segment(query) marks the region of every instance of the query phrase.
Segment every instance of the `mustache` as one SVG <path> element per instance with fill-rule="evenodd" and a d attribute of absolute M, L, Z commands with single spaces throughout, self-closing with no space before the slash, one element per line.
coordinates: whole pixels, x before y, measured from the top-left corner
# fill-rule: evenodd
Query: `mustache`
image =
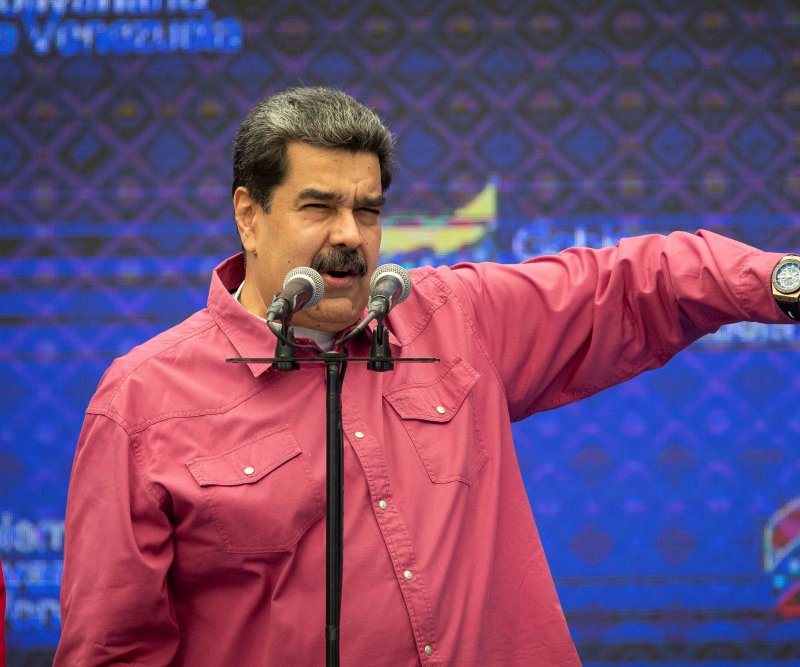
<path fill-rule="evenodd" d="M 365 276 L 368 268 L 366 260 L 355 250 L 349 250 L 335 249 L 325 253 L 315 256 L 310 266 L 320 273 L 337 272 L 348 272 L 360 276 Z"/>

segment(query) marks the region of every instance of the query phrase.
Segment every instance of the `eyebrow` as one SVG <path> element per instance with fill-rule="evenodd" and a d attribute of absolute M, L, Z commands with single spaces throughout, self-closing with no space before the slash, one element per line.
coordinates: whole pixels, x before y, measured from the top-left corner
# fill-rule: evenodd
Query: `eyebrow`
<path fill-rule="evenodd" d="M 344 200 L 344 196 L 340 193 L 319 190 L 314 188 L 307 188 L 298 193 L 297 200 L 300 201 L 313 200 L 318 201 L 331 202 L 341 204 Z M 382 195 L 375 197 L 364 197 L 357 200 L 355 205 L 359 206 L 379 207 L 384 205 L 386 198 Z"/>

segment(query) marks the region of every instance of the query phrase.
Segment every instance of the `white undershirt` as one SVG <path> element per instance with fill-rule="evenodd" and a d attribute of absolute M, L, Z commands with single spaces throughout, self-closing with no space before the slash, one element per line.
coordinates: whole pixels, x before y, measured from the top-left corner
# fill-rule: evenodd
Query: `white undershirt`
<path fill-rule="evenodd" d="M 337 334 L 335 333 L 320 331 L 303 327 L 292 326 L 296 337 L 308 338 L 318 345 L 321 350 L 326 352 L 332 349 Z M 233 295 L 232 295 L 239 303 L 244 308 L 240 300 L 240 295 L 244 285 L 244 280 Z M 266 319 L 259 317 L 245 308 L 247 312 L 266 324 Z"/>

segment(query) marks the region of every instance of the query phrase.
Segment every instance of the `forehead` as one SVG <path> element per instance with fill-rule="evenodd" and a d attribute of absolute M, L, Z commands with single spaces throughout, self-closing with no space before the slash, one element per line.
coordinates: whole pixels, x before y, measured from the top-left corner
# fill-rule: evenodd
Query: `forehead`
<path fill-rule="evenodd" d="M 343 193 L 355 187 L 367 194 L 375 195 L 381 193 L 379 160 L 376 154 L 367 152 L 354 152 L 342 149 L 332 149 L 313 146 L 305 143 L 293 142 L 287 146 L 287 169 L 283 184 L 294 189 L 304 189 L 309 187 L 330 188 Z"/>

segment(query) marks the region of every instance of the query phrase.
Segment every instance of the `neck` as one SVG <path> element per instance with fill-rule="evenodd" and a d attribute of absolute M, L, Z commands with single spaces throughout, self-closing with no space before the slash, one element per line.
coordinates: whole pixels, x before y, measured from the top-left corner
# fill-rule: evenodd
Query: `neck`
<path fill-rule="evenodd" d="M 267 307 L 258 291 L 254 280 L 248 280 L 246 276 L 245 279 L 237 291 L 235 295 L 237 299 L 243 307 L 253 314 L 263 319 L 267 316 Z"/>

